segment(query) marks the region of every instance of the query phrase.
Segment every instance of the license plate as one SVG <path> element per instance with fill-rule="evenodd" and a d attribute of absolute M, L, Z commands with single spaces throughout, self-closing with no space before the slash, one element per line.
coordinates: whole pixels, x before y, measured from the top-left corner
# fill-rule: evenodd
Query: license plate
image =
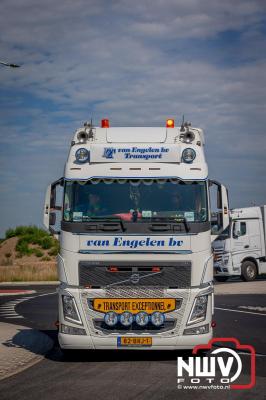
<path fill-rule="evenodd" d="M 152 337 L 127 337 L 123 336 L 117 338 L 117 345 L 118 347 L 129 346 L 135 346 L 139 347 L 146 346 L 152 346 Z"/>
<path fill-rule="evenodd" d="M 130 311 L 133 315 L 141 311 L 145 311 L 146 313 L 151 314 L 156 311 L 166 313 L 175 310 L 176 306 L 176 300 L 171 298 L 116 298 L 95 298 L 93 301 L 93 306 L 94 310 L 101 312 L 106 313 L 110 311 L 114 311 L 119 314 L 123 313 L 125 311 Z"/>

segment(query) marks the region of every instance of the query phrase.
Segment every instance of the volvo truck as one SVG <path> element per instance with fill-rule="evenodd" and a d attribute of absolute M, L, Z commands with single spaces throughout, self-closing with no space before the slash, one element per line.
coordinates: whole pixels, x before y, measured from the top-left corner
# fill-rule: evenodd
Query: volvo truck
<path fill-rule="evenodd" d="M 225 230 L 229 222 L 227 192 L 226 188 L 218 182 L 209 180 L 204 150 L 204 135 L 202 130 L 185 123 L 177 128 L 173 119 L 168 120 L 163 127 L 110 127 L 109 120 L 103 119 L 100 128 L 87 123 L 74 134 L 62 177 L 51 184 L 47 189 L 44 210 L 44 224 L 60 241 L 60 253 L 57 259 L 60 284 L 58 291 L 59 315 L 59 343 L 64 353 L 76 349 L 192 349 L 195 345 L 208 343 L 213 333 L 212 318 L 214 306 L 213 297 L 213 257 L 211 243 L 211 229 L 210 190 L 217 192 L 217 206 L 219 210 L 220 231 Z"/>
<path fill-rule="evenodd" d="M 214 271 L 215 279 L 221 282 L 225 281 L 230 277 L 237 276 L 241 277 L 244 281 L 250 281 L 255 280 L 258 275 L 266 273 L 266 240 L 265 236 L 266 228 L 266 205 L 258 207 L 249 207 L 230 210 L 230 224 L 227 229 L 218 236 L 213 243 L 214 257 Z"/>

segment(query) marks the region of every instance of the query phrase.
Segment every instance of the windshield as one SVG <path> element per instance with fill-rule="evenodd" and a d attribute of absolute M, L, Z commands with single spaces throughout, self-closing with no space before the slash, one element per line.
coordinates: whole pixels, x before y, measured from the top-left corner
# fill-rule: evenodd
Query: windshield
<path fill-rule="evenodd" d="M 65 185 L 64 204 L 64 221 L 76 222 L 89 221 L 93 219 L 103 218 L 105 219 L 118 218 L 125 221 L 137 222 L 141 222 L 153 219 L 182 218 L 189 222 L 204 222 L 208 220 L 206 181 L 181 181 L 176 179 L 160 180 L 144 179 L 140 180 L 134 179 L 110 179 L 98 180 L 97 179 L 86 181 L 66 181 Z"/>

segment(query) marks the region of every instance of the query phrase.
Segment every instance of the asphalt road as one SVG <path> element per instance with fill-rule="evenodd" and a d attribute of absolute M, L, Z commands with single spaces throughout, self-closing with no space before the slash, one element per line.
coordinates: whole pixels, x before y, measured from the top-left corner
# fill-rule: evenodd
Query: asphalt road
<path fill-rule="evenodd" d="M 14 376 L 0 382 L 1 399 L 17 399 L 21 400 L 42 399 L 95 399 L 119 400 L 124 399 L 191 399 L 195 397 L 195 390 L 178 390 L 176 383 L 176 357 L 183 354 L 179 352 L 103 351 L 78 352 L 71 360 L 65 360 L 58 347 L 54 323 L 57 316 L 57 299 L 55 286 L 35 286 L 36 294 L 24 296 L 0 297 L 0 321 L 34 327 L 48 334 L 54 341 L 54 348 L 40 363 Z M 223 391 L 197 390 L 197 399 L 212 399 L 217 394 L 220 399 L 265 399 L 266 387 L 266 295 L 233 295 L 221 296 L 215 295 L 215 319 L 217 323 L 214 337 L 236 337 L 242 343 L 253 345 L 256 351 L 256 374 L 257 384 L 253 389 L 238 391 Z M 10 307 L 14 307 L 14 311 L 17 315 L 11 314 L 7 316 L 5 310 L 10 311 Z"/>

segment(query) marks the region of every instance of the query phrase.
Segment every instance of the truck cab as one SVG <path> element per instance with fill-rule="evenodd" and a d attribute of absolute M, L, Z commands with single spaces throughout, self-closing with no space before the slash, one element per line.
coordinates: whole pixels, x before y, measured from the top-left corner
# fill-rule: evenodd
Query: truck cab
<path fill-rule="evenodd" d="M 260 207 L 249 207 L 230 210 L 230 224 L 226 231 L 222 232 L 213 242 L 214 256 L 214 276 L 219 281 L 225 281 L 231 276 L 239 276 L 246 281 L 252 281 L 260 274 L 266 273 L 265 246 L 265 205 Z"/>

